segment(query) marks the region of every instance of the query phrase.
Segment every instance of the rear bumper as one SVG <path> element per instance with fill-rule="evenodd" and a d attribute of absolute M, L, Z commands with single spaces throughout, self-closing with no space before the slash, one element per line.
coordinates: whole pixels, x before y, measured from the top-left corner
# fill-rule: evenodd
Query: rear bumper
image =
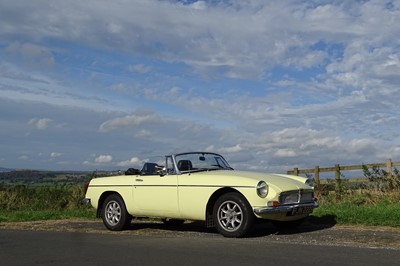
<path fill-rule="evenodd" d="M 268 207 L 258 208 L 254 209 L 254 213 L 257 215 L 267 214 L 280 213 L 287 213 L 290 215 L 298 215 L 312 213 L 313 209 L 318 207 L 319 206 L 317 202 L 313 202 L 309 203 L 300 203 L 296 204 L 284 205 L 276 207 Z"/>

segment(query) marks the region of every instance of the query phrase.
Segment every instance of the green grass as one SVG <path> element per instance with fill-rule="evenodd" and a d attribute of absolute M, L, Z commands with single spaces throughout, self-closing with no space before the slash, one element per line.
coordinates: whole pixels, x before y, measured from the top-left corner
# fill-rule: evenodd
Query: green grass
<path fill-rule="evenodd" d="M 94 219 L 96 215 L 94 209 L 87 205 L 83 205 L 81 201 L 84 197 L 84 190 L 82 185 L 43 185 L 39 186 L 29 185 L 8 185 L 0 184 L 0 222 L 12 222 L 75 218 Z M 343 225 L 363 225 L 400 227 L 400 191 L 382 192 L 371 190 L 346 190 L 338 201 L 334 193 L 324 193 L 319 200 L 320 207 L 315 210 L 310 220 L 317 223 L 323 223 L 328 222 Z"/>
<path fill-rule="evenodd" d="M 383 202 L 372 205 L 364 205 L 360 206 L 340 203 L 331 205 L 327 204 L 321 204 L 319 208 L 314 211 L 313 216 L 319 218 L 322 220 L 326 217 L 330 217 L 334 219 L 336 224 L 345 225 L 360 225 L 379 226 L 383 226 L 400 227 L 400 204 L 387 204 Z"/>
<path fill-rule="evenodd" d="M 313 216 L 321 219 L 329 216 L 334 218 L 337 224 L 346 225 L 360 225 L 383 226 L 391 226 L 396 227 L 400 226 L 400 194 L 398 190 L 384 192 L 373 189 L 367 189 L 363 190 L 347 190 L 341 195 L 340 199 L 337 199 L 335 193 L 328 193 L 322 196 L 319 201 L 320 207 L 314 211 Z"/>

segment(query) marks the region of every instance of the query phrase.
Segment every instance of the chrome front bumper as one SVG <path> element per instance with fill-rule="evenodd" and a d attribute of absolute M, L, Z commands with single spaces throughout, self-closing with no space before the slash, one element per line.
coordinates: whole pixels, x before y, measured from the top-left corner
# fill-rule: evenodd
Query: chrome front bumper
<path fill-rule="evenodd" d="M 299 215 L 312 213 L 313 209 L 318 207 L 319 206 L 317 202 L 314 202 L 310 203 L 301 203 L 295 204 L 285 205 L 274 207 L 266 207 L 254 209 L 254 214 L 259 215 L 271 213 L 288 213 L 288 215 Z"/>

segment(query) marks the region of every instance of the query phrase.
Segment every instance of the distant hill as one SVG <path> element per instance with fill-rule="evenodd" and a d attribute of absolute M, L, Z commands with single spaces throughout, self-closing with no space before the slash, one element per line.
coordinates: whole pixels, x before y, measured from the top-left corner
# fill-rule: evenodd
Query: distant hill
<path fill-rule="evenodd" d="M 15 169 L 6 168 L 0 167 L 0 172 L 8 172 L 15 171 Z"/>
<path fill-rule="evenodd" d="M 51 171 L 41 170 L 19 169 L 12 169 L 8 168 L 0 167 L 0 186 L 2 183 L 9 184 L 53 184 L 57 183 L 64 184 L 83 184 L 92 178 L 93 172 L 79 171 Z M 97 176 L 105 176 L 106 174 L 102 172 L 98 173 L 97 171 Z"/>
<path fill-rule="evenodd" d="M 105 171 L 57 171 L 43 170 L 21 169 L 14 169 L 10 168 L 0 167 L 0 189 L 2 184 L 44 184 L 86 184 L 89 180 L 95 176 L 98 177 L 122 174 L 120 171 L 113 172 Z"/>

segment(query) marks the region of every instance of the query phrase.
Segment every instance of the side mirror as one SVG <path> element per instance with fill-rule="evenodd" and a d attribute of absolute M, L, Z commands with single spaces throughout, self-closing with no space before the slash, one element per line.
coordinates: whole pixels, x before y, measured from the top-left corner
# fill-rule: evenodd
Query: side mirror
<path fill-rule="evenodd" d="M 156 173 L 160 175 L 161 176 L 165 176 L 167 173 L 166 167 L 164 166 L 155 166 L 155 169 Z"/>

